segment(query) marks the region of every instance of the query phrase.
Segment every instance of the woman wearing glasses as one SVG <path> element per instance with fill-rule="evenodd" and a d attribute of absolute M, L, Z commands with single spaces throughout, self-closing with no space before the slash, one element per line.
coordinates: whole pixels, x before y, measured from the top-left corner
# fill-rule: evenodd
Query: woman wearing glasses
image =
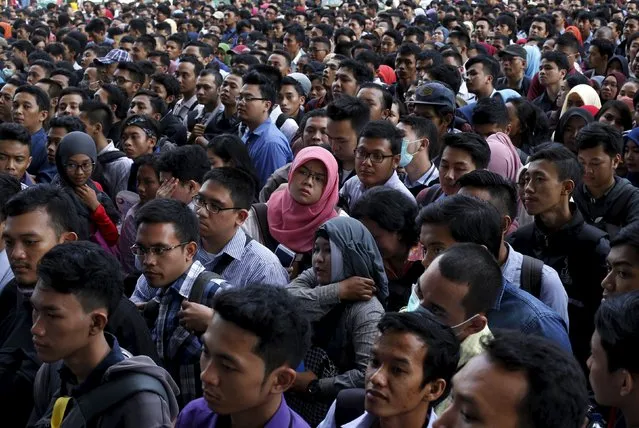
<path fill-rule="evenodd" d="M 55 159 L 58 174 L 53 181 L 70 194 L 78 213 L 84 224 L 80 225 L 82 231 L 88 234 L 93 241 L 108 249 L 117 243 L 119 235 L 116 225 L 119 220 L 119 215 L 113 203 L 106 193 L 104 193 L 100 184 L 92 180 L 91 176 L 96 166 L 97 156 L 95 143 L 91 137 L 83 132 L 75 131 L 66 135 L 61 141 L 56 152 Z"/>

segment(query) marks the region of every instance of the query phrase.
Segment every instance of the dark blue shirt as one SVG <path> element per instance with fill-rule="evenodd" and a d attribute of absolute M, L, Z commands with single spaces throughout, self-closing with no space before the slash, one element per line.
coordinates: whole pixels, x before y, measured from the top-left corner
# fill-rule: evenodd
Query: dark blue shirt
<path fill-rule="evenodd" d="M 287 139 L 271 120 L 268 117 L 265 122 L 258 126 L 255 130 L 251 131 L 247 129 L 242 138 L 243 141 L 247 146 L 253 164 L 257 171 L 260 182 L 260 187 L 263 187 L 268 179 L 275 170 L 291 162 L 293 157 L 291 149 Z"/>
<path fill-rule="evenodd" d="M 48 163 L 47 154 L 47 135 L 43 128 L 42 128 L 31 136 L 31 154 L 32 160 L 30 165 L 27 170 L 29 174 L 33 175 L 38 183 L 50 183 L 53 179 L 57 172 L 56 166 Z"/>

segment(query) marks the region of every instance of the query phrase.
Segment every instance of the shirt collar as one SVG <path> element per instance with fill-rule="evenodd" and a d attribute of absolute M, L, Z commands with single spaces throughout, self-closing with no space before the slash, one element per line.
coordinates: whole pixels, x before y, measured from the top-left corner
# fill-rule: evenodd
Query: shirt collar
<path fill-rule="evenodd" d="M 396 171 L 394 171 L 390 178 L 384 183 L 379 186 L 373 186 L 376 187 L 386 187 L 397 188 L 393 185 L 401 184 L 402 186 L 404 185 L 399 178 L 399 177 Z M 364 185 L 358 177 L 359 184 L 362 192 L 364 192 L 367 190 L 364 186 Z"/>
<path fill-rule="evenodd" d="M 98 156 L 104 153 L 106 153 L 111 151 L 115 151 L 117 150 L 112 140 L 111 139 L 107 139 L 108 144 L 99 152 L 97 154 Z"/>
<path fill-rule="evenodd" d="M 428 185 L 431 180 L 438 177 L 438 171 L 435 164 L 431 162 L 431 167 L 420 177 L 414 182 L 411 182 L 407 174 L 405 177 L 404 182 L 407 187 L 414 187 L 417 185 Z"/>
<path fill-rule="evenodd" d="M 169 288 L 183 297 L 188 299 L 190 293 L 196 278 L 204 269 L 203 265 L 197 260 L 195 260 L 190 267 L 189 270 L 182 274 Z"/>
<path fill-rule="evenodd" d="M 246 131 L 250 134 L 248 135 L 253 135 L 260 136 L 267 130 L 272 122 L 271 122 L 270 118 L 267 117 L 265 121 L 252 131 L 248 130 Z"/>
<path fill-rule="evenodd" d="M 377 423 L 378 419 L 377 417 L 365 411 L 363 415 L 345 425 L 342 425 L 343 428 L 369 428 L 373 427 Z M 433 424 L 438 418 L 433 408 L 431 406 L 427 428 L 432 428 Z"/>
<path fill-rule="evenodd" d="M 518 275 L 517 267 L 520 267 L 522 262 L 523 256 L 522 254 L 516 251 L 507 243 L 505 243 L 508 251 L 508 255 L 505 262 L 501 268 L 503 277 L 508 281 L 512 283 L 515 283 L 516 276 Z"/>
<path fill-rule="evenodd" d="M 502 275 L 502 286 L 498 293 L 498 295 L 492 309 L 496 311 L 500 311 L 500 307 L 505 291 L 507 287 L 513 287 L 511 286 L 509 281 L 507 281 Z"/>

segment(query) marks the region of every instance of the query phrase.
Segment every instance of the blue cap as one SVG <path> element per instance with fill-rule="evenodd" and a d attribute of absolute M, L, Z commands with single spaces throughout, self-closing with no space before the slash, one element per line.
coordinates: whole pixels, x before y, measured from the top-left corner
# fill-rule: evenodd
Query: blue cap
<path fill-rule="evenodd" d="M 455 110 L 455 94 L 450 88 L 439 82 L 429 82 L 418 87 L 415 93 L 415 97 L 414 104 L 432 105 L 445 106 Z"/>
<path fill-rule="evenodd" d="M 635 144 L 639 145 L 639 128 L 634 128 L 624 136 L 626 141 L 630 140 L 634 142 Z"/>

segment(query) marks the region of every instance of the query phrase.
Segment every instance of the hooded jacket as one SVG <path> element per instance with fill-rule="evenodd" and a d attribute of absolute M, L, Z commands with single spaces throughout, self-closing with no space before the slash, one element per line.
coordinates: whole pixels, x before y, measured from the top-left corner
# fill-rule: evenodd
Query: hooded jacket
<path fill-rule="evenodd" d="M 586 110 L 582 108 L 574 107 L 569 109 L 562 115 L 560 119 L 553 137 L 553 141 L 565 145 L 569 149 L 574 152 L 576 151 L 576 147 L 569 147 L 564 140 L 564 132 L 567 125 L 570 119 L 577 116 L 583 118 L 587 125 L 588 124 L 594 121 L 594 117 Z"/>
<path fill-rule="evenodd" d="M 598 199 L 594 199 L 584 184 L 579 185 L 573 195 L 573 199 L 586 222 L 596 227 L 609 234 L 610 238 L 614 238 L 620 228 L 633 222 L 639 220 L 639 190 L 630 183 L 627 179 L 615 176 L 615 183 L 611 189 Z"/>
<path fill-rule="evenodd" d="M 601 282 L 607 273 L 606 260 L 610 247 L 606 233 L 586 223 L 582 215 L 572 204 L 573 218 L 557 231 L 549 231 L 537 216 L 534 223 L 521 227 L 509 238 L 509 242 L 515 250 L 529 256 L 537 258 L 557 271 L 568 295 L 568 312 L 570 323 L 569 335 L 575 357 L 584 366 L 590 352 L 590 341 L 594 328 L 594 316 L 602 297 Z"/>
<path fill-rule="evenodd" d="M 608 69 L 610 66 L 612 62 L 618 61 L 620 64 L 622 68 L 622 72 L 626 78 L 627 77 L 629 76 L 629 66 L 628 61 L 624 56 L 620 55 L 616 55 L 609 59 L 607 66 L 606 75 L 609 74 Z"/>
<path fill-rule="evenodd" d="M 149 358 L 145 356 L 138 356 L 125 359 L 109 367 L 102 378 L 102 384 L 131 373 L 142 373 L 152 376 L 162 383 L 169 401 L 167 402 L 154 392 L 139 392 L 115 405 L 92 421 L 88 421 L 88 426 L 99 428 L 145 428 L 172 427 L 179 411 L 176 395 L 179 394 L 179 389 L 166 370 L 158 366 Z M 54 404 L 60 393 L 60 377 L 58 371 L 61 366 L 61 362 L 50 364 L 43 364 L 36 377 L 34 387 L 34 409 L 29 426 L 34 428 L 49 427 Z M 60 428 L 76 428 L 65 421 L 74 408 L 70 408 L 66 412 L 66 416 L 62 423 Z"/>

